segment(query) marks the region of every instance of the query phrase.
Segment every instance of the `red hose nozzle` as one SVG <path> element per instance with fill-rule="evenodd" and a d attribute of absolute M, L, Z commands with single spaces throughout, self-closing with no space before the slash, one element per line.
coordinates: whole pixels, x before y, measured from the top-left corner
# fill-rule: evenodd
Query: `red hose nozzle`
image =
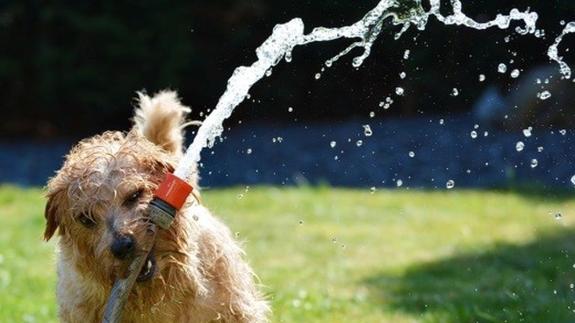
<path fill-rule="evenodd" d="M 168 173 L 162 182 L 159 186 L 154 193 L 154 197 L 156 197 L 162 200 L 178 210 L 182 207 L 190 193 L 192 192 L 193 188 L 187 182 L 183 180 L 171 173 Z"/>
<path fill-rule="evenodd" d="M 148 209 L 149 215 L 152 221 L 163 229 L 168 229 L 173 221 L 177 211 L 183 206 L 187 198 L 193 190 L 192 186 L 183 180 L 172 174 L 169 172 L 154 193 L 154 198 L 150 203 Z"/>

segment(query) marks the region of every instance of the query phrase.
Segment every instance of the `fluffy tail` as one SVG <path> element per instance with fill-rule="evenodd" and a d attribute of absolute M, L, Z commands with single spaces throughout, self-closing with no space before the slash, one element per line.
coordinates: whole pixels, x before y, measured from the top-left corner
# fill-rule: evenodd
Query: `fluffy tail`
<path fill-rule="evenodd" d="M 138 92 L 138 106 L 135 110 L 133 121 L 134 121 L 134 129 L 139 132 L 149 140 L 167 151 L 177 154 L 182 154 L 184 139 L 184 134 L 183 129 L 186 116 L 191 110 L 187 107 L 181 104 L 176 92 L 170 91 L 162 91 L 151 97 L 141 92 Z"/>

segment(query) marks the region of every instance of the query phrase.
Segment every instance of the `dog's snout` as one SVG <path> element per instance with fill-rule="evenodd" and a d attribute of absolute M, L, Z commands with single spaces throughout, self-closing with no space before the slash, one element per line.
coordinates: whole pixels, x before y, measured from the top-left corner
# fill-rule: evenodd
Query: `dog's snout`
<path fill-rule="evenodd" d="M 114 240 L 111 246 L 111 251 L 114 256 L 119 259 L 125 259 L 133 254 L 135 247 L 135 241 L 133 235 L 118 235 Z"/>

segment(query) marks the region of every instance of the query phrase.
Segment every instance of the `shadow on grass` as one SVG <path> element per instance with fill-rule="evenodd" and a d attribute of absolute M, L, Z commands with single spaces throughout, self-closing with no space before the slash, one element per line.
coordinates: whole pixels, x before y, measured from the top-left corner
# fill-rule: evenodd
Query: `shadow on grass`
<path fill-rule="evenodd" d="M 401 311 L 419 317 L 422 321 L 439 322 L 575 322 L 575 289 L 569 285 L 575 283 L 575 230 L 565 230 L 558 233 L 542 235 L 532 242 L 524 245 L 501 244 L 486 252 L 463 254 L 434 262 L 413 266 L 399 276 L 388 275 L 384 274 L 369 278 L 365 282 L 374 296 L 381 300 L 385 309 Z"/>

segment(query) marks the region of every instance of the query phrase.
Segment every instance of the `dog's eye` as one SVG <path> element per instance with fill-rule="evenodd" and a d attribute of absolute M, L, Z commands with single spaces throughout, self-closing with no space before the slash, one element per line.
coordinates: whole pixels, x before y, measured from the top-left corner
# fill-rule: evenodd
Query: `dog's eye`
<path fill-rule="evenodd" d="M 96 224 L 95 220 L 86 213 L 81 213 L 77 218 L 77 219 L 81 224 L 87 228 L 92 228 L 96 226 Z"/>
<path fill-rule="evenodd" d="M 125 200 L 123 204 L 126 206 L 129 206 L 135 203 L 140 199 L 143 194 L 143 189 L 139 189 L 134 192 L 130 193 Z"/>

